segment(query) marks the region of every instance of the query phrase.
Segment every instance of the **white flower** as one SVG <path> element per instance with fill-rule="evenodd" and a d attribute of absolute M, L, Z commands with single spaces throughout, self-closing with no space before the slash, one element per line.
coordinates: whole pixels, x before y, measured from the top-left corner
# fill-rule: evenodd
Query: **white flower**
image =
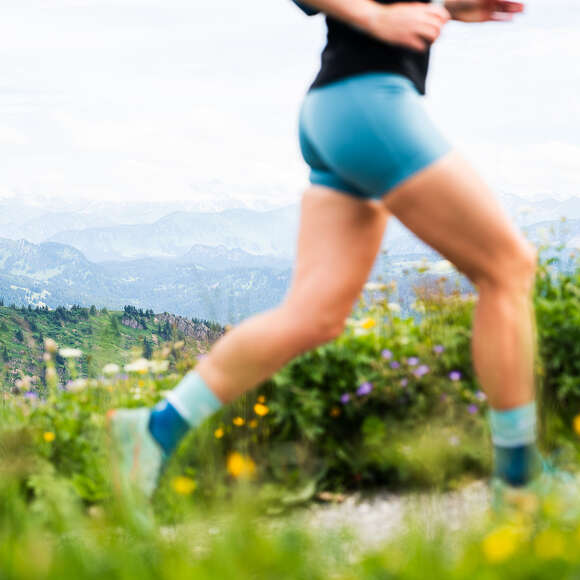
<path fill-rule="evenodd" d="M 351 318 L 347 318 L 346 321 L 346 325 L 349 326 L 356 326 L 358 325 L 358 321 L 355 319 Z"/>
<path fill-rule="evenodd" d="M 88 381 L 85 379 L 81 378 L 70 382 L 67 385 L 67 390 L 74 393 L 79 392 L 83 390 L 88 386 Z"/>
<path fill-rule="evenodd" d="M 424 304 L 420 303 L 421 302 L 415 301 L 411 306 L 414 310 L 421 313 L 425 313 L 426 310 Z"/>
<path fill-rule="evenodd" d="M 169 361 L 167 360 L 153 360 L 149 362 L 149 367 L 153 373 L 162 373 L 167 371 L 169 367 Z"/>
<path fill-rule="evenodd" d="M 388 302 L 388 307 L 389 311 L 394 312 L 401 312 L 401 308 L 399 304 L 398 303 L 390 302 L 389 304 Z"/>
<path fill-rule="evenodd" d="M 108 363 L 110 364 L 105 365 L 102 370 L 103 374 L 109 376 L 118 374 L 120 372 L 120 368 L 119 365 L 112 363 Z"/>
<path fill-rule="evenodd" d="M 70 359 L 76 358 L 80 358 L 83 354 L 81 350 L 80 349 L 72 348 L 63 348 L 59 350 L 59 355 L 63 358 L 72 358 Z"/>
<path fill-rule="evenodd" d="M 146 373 L 149 369 L 149 360 L 142 358 L 139 359 L 124 366 L 127 372 Z"/>
<path fill-rule="evenodd" d="M 372 282 L 368 282 L 368 283 L 364 285 L 364 289 L 370 291 L 383 291 L 387 289 L 388 287 L 386 284 L 382 283 Z"/>
<path fill-rule="evenodd" d="M 53 353 L 57 351 L 58 347 L 57 343 L 52 339 L 50 338 L 46 338 L 44 342 L 45 350 L 49 353 Z"/>

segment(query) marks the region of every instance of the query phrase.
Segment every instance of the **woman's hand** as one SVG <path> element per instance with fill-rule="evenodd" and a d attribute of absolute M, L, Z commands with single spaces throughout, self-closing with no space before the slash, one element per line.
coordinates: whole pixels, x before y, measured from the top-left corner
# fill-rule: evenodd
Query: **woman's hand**
<path fill-rule="evenodd" d="M 453 19 L 465 22 L 508 21 L 512 19 L 514 14 L 523 12 L 525 6 L 519 2 L 503 0 L 446 0 L 445 6 L 450 12 Z"/>
<path fill-rule="evenodd" d="M 365 32 L 384 42 L 402 46 L 419 51 L 425 51 L 439 36 L 443 27 L 449 20 L 451 16 L 447 9 L 439 5 L 415 2 L 413 3 L 398 3 L 387 5 L 375 4 L 370 12 L 365 28 Z"/>

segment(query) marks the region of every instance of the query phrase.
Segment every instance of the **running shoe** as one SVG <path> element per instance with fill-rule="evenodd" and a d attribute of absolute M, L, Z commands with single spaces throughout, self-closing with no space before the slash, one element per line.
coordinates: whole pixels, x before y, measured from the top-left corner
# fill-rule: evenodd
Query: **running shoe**
<path fill-rule="evenodd" d="M 497 515 L 511 515 L 515 513 L 524 514 L 531 516 L 541 513 L 546 516 L 566 521 L 578 521 L 580 517 L 580 480 L 578 475 L 555 467 L 548 460 L 542 459 L 542 472 L 525 486 L 515 487 L 508 484 L 499 478 L 494 477 L 491 482 L 491 509 Z"/>
<path fill-rule="evenodd" d="M 147 408 L 115 409 L 107 412 L 107 425 L 111 443 L 111 459 L 114 482 L 118 491 L 129 492 L 136 490 L 147 498 L 152 496 L 157 486 L 159 478 L 165 463 L 165 457 L 162 449 L 153 437 L 148 428 L 151 410 Z"/>

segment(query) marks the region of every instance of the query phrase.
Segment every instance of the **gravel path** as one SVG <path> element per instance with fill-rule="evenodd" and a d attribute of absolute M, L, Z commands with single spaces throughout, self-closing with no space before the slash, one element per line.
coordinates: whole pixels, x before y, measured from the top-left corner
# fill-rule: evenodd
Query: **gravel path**
<path fill-rule="evenodd" d="M 457 530 L 466 523 L 484 515 L 488 507 L 489 493 L 487 485 L 483 482 L 475 482 L 458 491 L 440 494 L 412 494 L 400 495 L 384 493 L 375 495 L 370 498 L 362 498 L 358 495 L 348 496 L 344 502 L 336 504 L 313 504 L 297 516 L 313 529 L 325 531 L 336 531 L 346 527 L 353 531 L 361 543 L 368 548 L 379 546 L 394 535 L 404 530 L 407 524 L 406 515 L 416 516 L 416 521 L 425 526 L 426 533 L 433 531 L 441 522 L 451 530 Z"/>

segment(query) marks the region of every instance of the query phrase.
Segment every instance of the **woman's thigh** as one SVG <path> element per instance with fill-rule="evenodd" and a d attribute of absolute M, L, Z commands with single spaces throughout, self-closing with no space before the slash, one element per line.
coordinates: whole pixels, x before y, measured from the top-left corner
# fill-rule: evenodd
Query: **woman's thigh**
<path fill-rule="evenodd" d="M 500 203 L 497 197 L 463 157 L 454 151 L 445 156 L 383 196 L 382 204 L 417 236 L 452 262 L 474 282 L 483 279 L 509 284 L 511 279 L 515 279 L 521 265 L 528 271 L 531 262 L 535 262 L 535 250 L 515 225 Z"/>
<path fill-rule="evenodd" d="M 301 200 L 301 212 L 296 259 L 291 285 L 285 301 L 299 313 L 334 328 L 341 325 L 350 313 L 369 275 L 381 246 L 389 214 L 381 204 L 375 201 L 360 200 L 348 194 L 325 187 L 313 186 L 306 190 Z"/>

